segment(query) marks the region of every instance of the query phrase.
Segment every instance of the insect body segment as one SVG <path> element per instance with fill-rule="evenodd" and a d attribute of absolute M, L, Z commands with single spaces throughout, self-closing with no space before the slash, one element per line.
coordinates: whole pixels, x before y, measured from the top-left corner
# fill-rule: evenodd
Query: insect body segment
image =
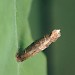
<path fill-rule="evenodd" d="M 49 34 L 38 40 L 34 42 L 30 45 L 22 52 L 20 53 L 19 51 L 16 56 L 18 62 L 21 62 L 27 59 L 28 58 L 33 56 L 39 52 L 45 49 L 53 42 L 54 42 L 61 36 L 60 31 L 61 30 L 53 30 L 51 34 Z"/>

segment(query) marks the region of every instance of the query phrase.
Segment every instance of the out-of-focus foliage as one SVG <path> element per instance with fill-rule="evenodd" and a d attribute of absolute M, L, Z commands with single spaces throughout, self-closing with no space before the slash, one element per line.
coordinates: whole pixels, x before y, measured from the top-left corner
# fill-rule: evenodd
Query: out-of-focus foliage
<path fill-rule="evenodd" d="M 46 51 L 45 49 L 46 56 L 47 54 L 47 59 L 48 75 L 75 75 L 75 0 L 34 0 L 33 5 L 32 3 L 32 8 L 30 16 L 30 22 L 32 31 L 34 38 L 38 38 L 36 37 L 37 35 L 35 34 L 39 34 L 40 37 L 43 36 L 43 35 L 48 33 L 48 32 L 53 30 L 54 29 L 61 29 L 61 36 L 56 42 L 51 45 L 50 46 Z M 35 28 L 32 27 L 34 26 Z M 37 32 L 34 32 L 35 31 Z"/>
<path fill-rule="evenodd" d="M 74 43 L 75 35 L 75 1 L 73 0 L 0 0 L 0 69 L 0 75 L 47 75 L 47 71 L 48 73 L 48 75 L 75 75 L 75 41 Z M 18 65 L 15 58 L 15 53 L 17 52 L 18 48 L 20 48 L 22 49 L 28 46 L 30 43 L 46 34 L 53 30 L 54 29 L 61 29 L 61 34 L 62 36 L 53 44 L 47 49 L 43 52 L 46 54 L 47 57 L 47 61 L 43 53 L 40 53 L 33 57 L 27 60 L 22 63 L 20 63 L 19 70 L 18 69 Z M 32 38 L 33 36 L 33 40 Z"/>
<path fill-rule="evenodd" d="M 46 59 L 43 53 L 40 53 L 36 55 L 36 56 L 25 61 L 18 66 L 18 64 L 15 57 L 16 53 L 20 47 L 22 49 L 26 47 L 32 42 L 33 42 L 30 30 L 30 27 L 28 19 L 29 14 L 31 6 L 32 0 L 0 0 L 0 75 L 44 75 L 48 74 L 46 72 Z"/>

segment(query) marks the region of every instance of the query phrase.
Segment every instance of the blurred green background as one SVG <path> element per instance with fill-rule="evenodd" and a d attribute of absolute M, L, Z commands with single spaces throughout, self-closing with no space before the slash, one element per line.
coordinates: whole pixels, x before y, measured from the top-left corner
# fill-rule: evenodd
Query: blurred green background
<path fill-rule="evenodd" d="M 0 69 L 0 75 L 75 75 L 75 41 L 74 43 L 75 35 L 75 0 L 0 0 Z M 62 36 L 54 43 L 49 46 L 45 51 L 41 52 L 33 57 L 21 63 L 17 63 L 16 60 L 15 56 L 18 49 L 20 49 L 22 50 L 30 44 L 35 40 L 38 39 L 46 34 L 47 34 L 53 30 L 54 29 L 61 29 L 61 34 Z"/>

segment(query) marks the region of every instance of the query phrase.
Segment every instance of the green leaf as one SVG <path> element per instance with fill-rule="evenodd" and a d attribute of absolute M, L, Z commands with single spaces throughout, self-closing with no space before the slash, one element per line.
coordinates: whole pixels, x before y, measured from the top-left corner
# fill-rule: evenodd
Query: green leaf
<path fill-rule="evenodd" d="M 33 40 L 31 34 L 30 27 L 28 19 L 31 5 L 32 1 L 33 0 L 0 0 L 0 69 L 1 67 L 0 71 L 0 75 L 46 75 L 46 58 L 43 53 L 40 53 L 33 57 L 21 63 L 20 62 L 18 66 L 18 64 L 15 57 L 16 53 L 20 47 L 22 49 L 26 47 L 32 42 L 33 42 Z"/>

